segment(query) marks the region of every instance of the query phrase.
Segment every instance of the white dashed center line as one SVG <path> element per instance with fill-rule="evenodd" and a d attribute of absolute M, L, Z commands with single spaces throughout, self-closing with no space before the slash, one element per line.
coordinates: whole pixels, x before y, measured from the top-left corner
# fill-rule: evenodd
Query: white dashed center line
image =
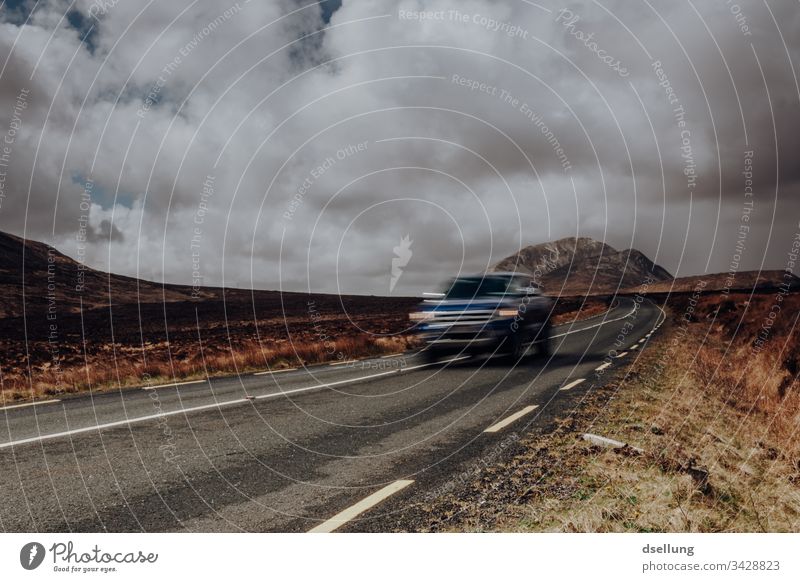
<path fill-rule="evenodd" d="M 352 520 L 362 513 L 373 507 L 395 493 L 412 484 L 414 480 L 399 480 L 390 484 L 350 507 L 337 514 L 309 531 L 309 533 L 330 533 Z"/>
<path fill-rule="evenodd" d="M 611 366 L 611 362 L 607 362 L 595 368 L 595 371 L 601 371 Z"/>
<path fill-rule="evenodd" d="M 57 403 L 61 401 L 58 399 L 52 399 L 54 400 L 43 401 L 24 403 L 13 405 L 9 405 L 4 407 L 0 407 L 0 410 L 7 410 L 16 409 L 47 404 Z"/>
<path fill-rule="evenodd" d="M 568 384 L 560 388 L 560 391 L 567 391 L 585 381 L 585 378 L 582 378 L 575 380 Z"/>
<path fill-rule="evenodd" d="M 494 433 L 499 431 L 529 413 L 538 408 L 538 405 L 532 405 L 526 407 L 519 411 L 491 426 L 484 431 L 486 433 Z"/>

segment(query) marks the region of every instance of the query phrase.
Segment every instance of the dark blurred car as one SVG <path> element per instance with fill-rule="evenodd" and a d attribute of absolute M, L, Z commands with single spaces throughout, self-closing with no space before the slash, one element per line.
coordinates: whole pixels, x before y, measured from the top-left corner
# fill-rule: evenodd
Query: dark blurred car
<path fill-rule="evenodd" d="M 553 306 L 553 300 L 543 295 L 540 287 L 528 276 L 515 273 L 489 273 L 479 275 L 455 278 L 446 285 L 442 293 L 428 294 L 418 310 L 410 314 L 411 320 L 417 322 L 416 330 L 426 346 L 421 352 L 428 360 L 435 360 L 444 355 L 459 353 L 500 353 L 517 360 L 525 355 L 532 344 L 536 346 L 539 354 L 550 354 L 550 316 Z"/>

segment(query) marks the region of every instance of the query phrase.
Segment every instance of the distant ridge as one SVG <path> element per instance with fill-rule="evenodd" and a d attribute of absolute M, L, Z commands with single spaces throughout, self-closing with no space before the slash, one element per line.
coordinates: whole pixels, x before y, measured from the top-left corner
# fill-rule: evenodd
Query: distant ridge
<path fill-rule="evenodd" d="M 760 292 L 776 290 L 780 286 L 786 284 L 790 290 L 800 290 L 800 278 L 781 270 L 765 270 L 760 272 L 756 271 L 744 271 L 736 273 L 731 280 L 729 273 L 720 273 L 682 277 L 669 281 L 658 282 L 649 286 L 648 293 L 686 293 L 698 291 L 705 292 Z"/>

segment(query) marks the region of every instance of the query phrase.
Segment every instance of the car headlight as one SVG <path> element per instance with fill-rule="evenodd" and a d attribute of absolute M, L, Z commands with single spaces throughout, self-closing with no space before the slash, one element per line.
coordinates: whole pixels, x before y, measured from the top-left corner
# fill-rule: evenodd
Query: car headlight
<path fill-rule="evenodd" d="M 500 309 L 496 312 L 499 317 L 515 317 L 518 315 L 518 311 L 515 307 L 515 309 Z"/>
<path fill-rule="evenodd" d="M 434 315 L 432 311 L 422 311 L 418 312 L 414 312 L 410 313 L 409 318 L 413 321 L 424 321 L 429 320 L 434 318 Z"/>

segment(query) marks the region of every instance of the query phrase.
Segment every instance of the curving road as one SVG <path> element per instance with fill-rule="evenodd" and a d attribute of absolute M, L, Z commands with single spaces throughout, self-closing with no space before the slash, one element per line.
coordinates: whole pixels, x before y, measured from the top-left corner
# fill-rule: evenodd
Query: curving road
<path fill-rule="evenodd" d="M 464 358 L 431 365 L 411 354 L 273 373 L 266 373 L 64 399 L 48 403 L 0 409 L 0 531 L 319 531 L 371 529 L 387 517 L 385 509 L 424 498 L 453 482 L 464 468 L 492 460 L 499 450 L 524 431 L 542 430 L 551 419 L 579 403 L 581 396 L 615 369 L 629 364 L 664 317 L 659 308 L 645 301 L 637 311 L 632 300 L 625 298 L 603 315 L 555 329 L 554 354 L 550 359 L 529 358 L 516 365 L 483 358 Z M 623 357 L 607 357 L 621 335 Z"/>

